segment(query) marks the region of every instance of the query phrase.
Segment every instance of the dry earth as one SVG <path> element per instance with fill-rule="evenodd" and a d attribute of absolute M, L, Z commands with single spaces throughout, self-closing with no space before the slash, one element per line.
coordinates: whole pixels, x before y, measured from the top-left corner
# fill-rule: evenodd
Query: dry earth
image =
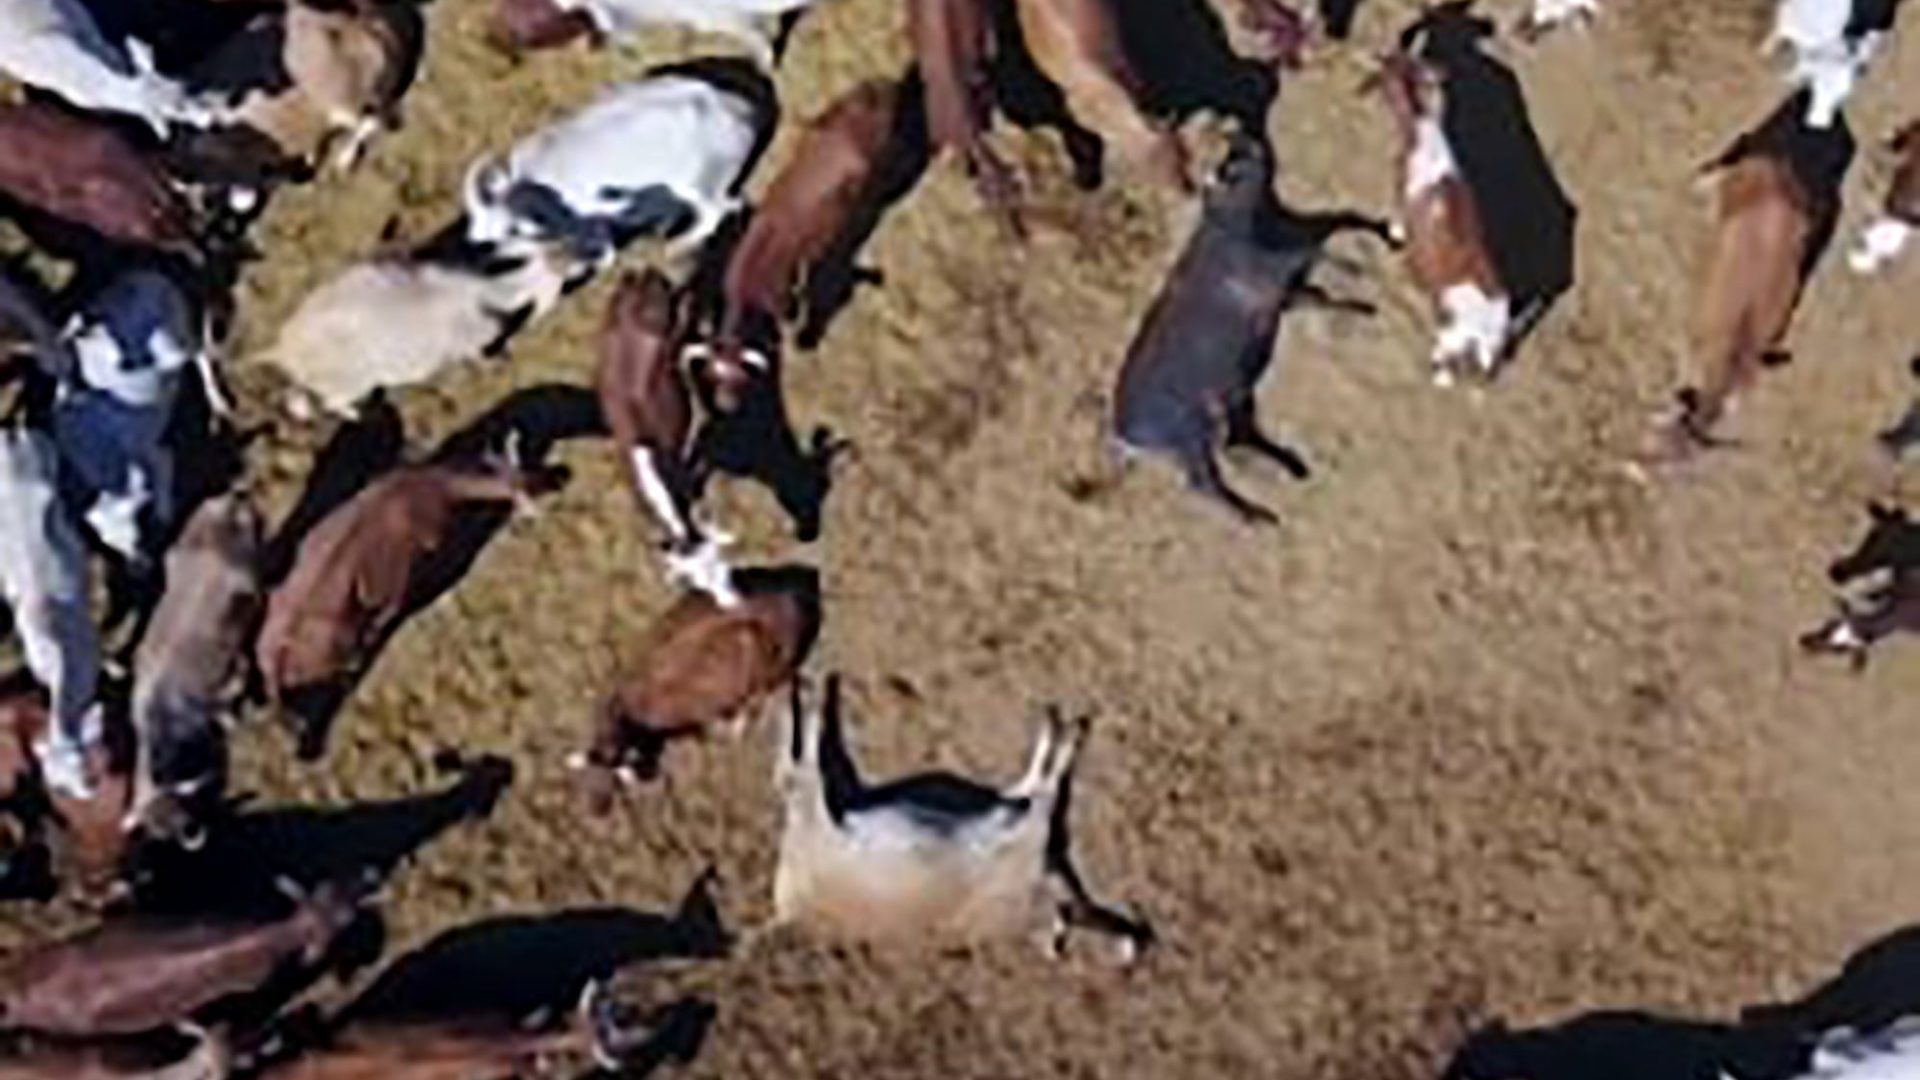
<path fill-rule="evenodd" d="M 1920 771 L 1920 645 L 1890 647 L 1864 676 L 1798 656 L 1792 639 L 1828 609 L 1821 569 L 1862 527 L 1861 503 L 1913 483 L 1872 455 L 1868 435 L 1906 404 L 1905 360 L 1920 346 L 1920 260 L 1863 284 L 1829 253 L 1793 333 L 1797 362 L 1771 375 L 1736 422 L 1742 444 L 1690 478 L 1648 489 L 1624 477 L 1618 463 L 1674 376 L 1706 218 L 1691 169 L 1774 105 L 1781 89 L 1756 51 L 1764 0 L 1617 0 L 1591 33 L 1492 46 L 1522 79 L 1542 141 L 1580 213 L 1577 282 L 1495 388 L 1442 393 L 1424 379 L 1427 313 L 1395 261 L 1362 238 L 1337 242 L 1361 267 L 1339 285 L 1379 301 L 1380 316 L 1290 315 L 1260 409 L 1318 470 L 1304 486 L 1236 462 L 1240 485 L 1284 515 L 1277 531 L 1239 528 L 1152 466 L 1089 498 L 1079 482 L 1100 467 L 1102 411 L 1124 346 L 1193 218 L 1192 208 L 1121 178 L 1096 195 L 1075 192 L 1052 137 L 1009 132 L 1041 208 L 1031 245 L 1009 247 L 951 166 L 941 166 L 885 223 L 870 251 L 888 283 L 861 295 L 816 354 L 790 366 L 793 414 L 853 438 L 818 544 L 796 548 L 766 495 L 735 483 L 718 500 L 751 559 L 821 566 L 828 618 L 814 668 L 847 674 L 857 752 L 875 773 L 941 766 L 998 778 L 1018 769 L 1040 703 L 1084 704 L 1100 716 L 1074 806 L 1078 859 L 1097 892 L 1147 913 L 1163 945 L 1130 971 L 1091 953 L 1053 966 L 1022 945 L 964 955 L 868 954 L 769 938 L 718 962 L 635 969 L 638 994 L 705 994 L 719 1015 L 688 1076 L 951 1077 L 1434 1076 L 1465 1028 L 1498 1016 L 1526 1026 L 1624 1006 L 1706 1018 L 1806 992 L 1857 948 L 1920 917 L 1920 797 L 1905 782 Z M 275 730 L 246 738 L 240 776 L 268 804 L 387 800 L 442 785 L 430 761 L 443 747 L 507 757 L 518 775 L 489 818 L 447 828 L 396 875 L 387 904 L 396 951 L 477 919 L 606 905 L 664 913 L 711 866 L 727 926 L 742 931 L 767 915 L 776 822 L 767 733 L 673 753 L 669 777 L 603 818 L 590 817 L 562 765 L 624 648 L 669 601 L 605 444 L 582 439 L 560 450 L 576 478 L 540 517 L 511 524 L 458 588 L 406 626 L 342 718 L 323 764 L 298 765 Z M 383 142 L 361 173 L 290 193 L 271 210 L 241 300 L 244 341 L 257 346 L 307 288 L 372 246 L 390 215 L 419 236 L 450 215 L 464 163 L 586 99 L 600 82 L 715 43 L 664 33 L 633 52 L 551 54 L 512 64 L 481 46 L 482 0 L 436 0 L 424 78 L 409 100 L 406 131 Z M 1355 92 L 1368 55 L 1398 33 L 1413 5 L 1372 0 L 1351 46 L 1328 48 L 1287 85 L 1270 121 L 1290 202 L 1385 210 L 1393 193 L 1392 134 L 1379 104 Z M 427 446 L 519 388 L 588 381 L 603 284 L 521 338 L 510 365 L 466 370 L 400 398 L 411 439 Z M 898 0 L 828 0 L 802 23 L 778 82 L 789 119 L 904 61 Z M 1920 92 L 1920 38 L 1906 28 L 1849 111 L 1861 140 L 1840 243 L 1877 199 L 1886 168 L 1870 149 Z M 288 426 L 256 455 L 276 507 L 292 502 L 321 435 Z M 264 413 L 272 380 L 250 370 L 240 378 Z"/>

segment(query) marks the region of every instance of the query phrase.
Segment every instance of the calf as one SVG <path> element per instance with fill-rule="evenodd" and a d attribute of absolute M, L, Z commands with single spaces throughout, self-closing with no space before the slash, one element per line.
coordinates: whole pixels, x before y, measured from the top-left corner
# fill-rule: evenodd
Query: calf
<path fill-rule="evenodd" d="M 740 602 L 720 548 L 731 538 L 696 523 L 691 512 L 692 492 L 689 461 L 693 403 L 679 363 L 685 318 L 671 282 L 656 271 L 624 275 L 610 303 L 601 335 L 598 392 L 601 408 L 643 511 L 651 514 L 666 532 L 669 575 L 712 595 L 724 607 Z"/>
<path fill-rule="evenodd" d="M 230 1053 L 223 1039 L 199 1028 L 190 1028 L 191 1039 L 183 1049 L 183 1037 L 174 1035 L 75 1039 L 27 1038 L 22 1045 L 0 1052 L 0 1080 L 226 1080 L 233 1073 Z"/>
<path fill-rule="evenodd" d="M 767 695 L 793 678 L 817 633 L 819 613 L 815 583 L 810 579 L 790 583 L 782 581 L 748 585 L 735 607 L 721 607 L 704 593 L 686 593 L 650 627 L 597 713 L 588 752 L 573 759 L 576 767 L 590 770 L 598 796 L 606 792 L 608 779 L 657 776 L 660 756 L 671 739 L 697 735 L 710 726 L 723 723 L 742 724 Z"/>
<path fill-rule="evenodd" d="M 794 311 L 797 291 L 855 221 L 890 156 L 902 94 L 899 83 L 874 80 L 848 91 L 805 127 L 791 157 L 767 189 L 727 262 L 722 287 L 724 303 L 715 348 L 722 358 L 739 362 L 742 347 L 757 347 L 763 355 L 778 345 L 780 323 Z"/>
<path fill-rule="evenodd" d="M 1143 86 L 1128 59 L 1108 0 L 1017 0 L 1016 11 L 1023 38 L 1039 70 L 1062 90 L 1069 111 L 1077 121 L 1115 147 L 1157 181 L 1188 193 L 1192 187 L 1186 151 L 1176 134 L 1142 114 Z"/>
<path fill-rule="evenodd" d="M 1338 230 L 1359 228 L 1385 234 L 1385 226 L 1354 215 L 1298 216 L 1284 209 L 1274 195 L 1272 153 L 1259 140 L 1241 137 L 1206 192 L 1201 221 L 1145 317 L 1123 363 L 1115 396 L 1113 432 L 1122 451 L 1162 453 L 1180 464 L 1192 488 L 1222 501 L 1246 521 L 1272 522 L 1272 513 L 1239 495 L 1224 483 L 1215 454 L 1220 442 L 1261 452 L 1303 478 L 1307 470 L 1298 457 L 1262 434 L 1255 415 L 1254 386 L 1269 363 L 1281 313 L 1300 299 L 1327 299 L 1306 280 L 1327 239 Z"/>
<path fill-rule="evenodd" d="M 773 46 L 757 22 L 804 8 L 813 0 L 497 0 L 489 27 L 489 39 L 499 48 L 511 52 L 557 47 L 583 37 L 599 42 L 628 40 L 645 27 L 666 24 L 683 24 L 700 31 L 737 37 L 748 44 L 762 64 L 772 65 Z"/>
<path fill-rule="evenodd" d="M 1784 363 L 1789 357 L 1784 348 L 1818 237 L 1837 211 L 1837 193 L 1815 189 L 1796 162 L 1791 146 L 1772 139 L 1764 130 L 1742 136 L 1705 169 L 1717 182 L 1716 222 L 1704 282 L 1695 306 L 1689 364 L 1674 406 L 1657 419 L 1644 459 L 1653 464 L 1678 463 L 1717 443 L 1714 430 L 1764 367 Z"/>
<path fill-rule="evenodd" d="M 213 121 L 214 112 L 154 69 L 151 52 L 144 43 L 130 39 L 124 48 L 109 41 L 81 0 L 0 0 L 0 73 L 55 94 L 80 108 L 127 114 L 143 120 L 163 139 L 171 122 L 203 126 Z M 48 169 L 43 159 L 31 163 Z"/>
<path fill-rule="evenodd" d="M 1783 46 L 1792 49 L 1794 62 L 1788 81 L 1809 92 L 1805 115 L 1807 125 L 1819 129 L 1830 128 L 1889 29 L 1899 0 L 1781 0 L 1773 28 L 1762 48 L 1768 54 Z"/>
<path fill-rule="evenodd" d="M 0 107 L 0 194 L 113 241 L 191 255 L 196 251 L 196 227 L 192 215 L 160 166 L 107 125 L 43 104 L 28 102 Z"/>
<path fill-rule="evenodd" d="M 1849 257 L 1850 267 L 1860 274 L 1874 273 L 1902 252 L 1915 229 L 1920 226 L 1920 119 L 1907 124 L 1889 142 L 1889 149 L 1898 157 L 1879 217 L 1863 230 L 1856 247 Z"/>
<path fill-rule="evenodd" d="M 553 245 L 515 239 L 498 244 L 459 243 L 404 256 L 384 256 L 352 265 L 307 296 L 284 325 L 263 360 L 287 374 L 304 394 L 292 400 L 296 414 L 309 412 L 309 399 L 335 415 L 354 416 L 364 399 L 378 389 L 422 383 L 448 367 L 478 358 L 502 356 L 511 336 L 557 304 L 575 268 Z"/>
<path fill-rule="evenodd" d="M 1849 657 L 1856 668 L 1865 666 L 1874 643 L 1899 631 L 1920 632 L 1920 530 L 1905 511 L 1875 503 L 1870 505 L 1871 528 L 1853 552 L 1833 562 L 1829 569 L 1829 579 L 1837 586 L 1877 572 L 1884 572 L 1886 581 L 1866 595 L 1866 607 L 1857 607 L 1843 599 L 1836 599 L 1837 616 L 1800 638 L 1801 647 L 1810 652 L 1839 654 Z"/>
<path fill-rule="evenodd" d="M 1067 724 L 1056 711 L 1049 715 L 1021 780 L 999 792 L 946 774 L 924 775 L 872 787 L 861 780 L 841 740 L 837 681 L 830 681 L 824 710 L 804 710 L 796 683 L 791 723 L 776 772 L 784 819 L 774 886 L 774 925 L 794 925 L 824 938 L 897 944 L 921 939 L 950 944 L 1044 932 L 1054 953 L 1062 951 L 1068 927 L 1085 928 L 1121 938 L 1127 959 L 1153 939 L 1147 926 L 1094 903 L 1067 859 L 1066 796 L 1088 723 Z"/>
<path fill-rule="evenodd" d="M 558 487 L 558 471 L 524 467 L 510 461 L 490 459 L 482 462 L 437 462 L 399 467 L 378 479 L 318 523 L 302 542 L 288 577 L 271 592 L 256 651 L 257 665 L 271 699 L 307 717 L 307 701 L 350 684 L 385 640 L 413 598 L 416 579 L 429 569 L 432 557 L 448 543 L 462 511 L 475 506 L 529 503 L 532 495 Z"/>
<path fill-rule="evenodd" d="M 986 138 L 995 105 L 990 71 L 993 49 L 993 25 L 987 0 L 907 0 L 909 40 L 923 89 L 928 134 L 934 151 L 951 151 L 959 156 L 983 198 L 1016 236 L 1024 235 L 1024 225 L 1018 207 L 1018 185 L 1012 170 L 993 150 Z"/>
<path fill-rule="evenodd" d="M 166 588 L 146 627 L 134 657 L 132 715 L 137 747 L 133 792 L 126 827 L 165 837 L 177 831 L 185 804 L 219 797 L 224 784 L 226 763 L 224 724 L 232 713 L 248 667 L 247 654 L 263 606 L 263 525 L 258 511 L 244 495 L 230 494 L 210 499 L 195 512 L 166 556 Z"/>
<path fill-rule="evenodd" d="M 27 667 L 51 695 L 53 722 L 36 753 L 50 788 L 83 799 L 92 792 L 85 758 L 88 747 L 100 740 L 101 718 L 96 698 L 100 658 L 98 636 L 89 612 L 90 570 L 85 546 L 60 500 L 57 450 L 43 434 L 29 429 L 0 429 L 0 589 L 22 642 Z"/>
<path fill-rule="evenodd" d="M 503 157 L 482 158 L 469 171 L 464 192 L 468 236 L 479 242 L 496 242 L 513 236 L 567 240 L 582 260 L 604 265 L 620 246 L 637 236 L 665 236 L 681 251 L 696 249 L 738 202 L 734 192 L 773 117 L 767 103 L 694 74 L 661 74 L 616 86 L 584 109 L 524 139 Z"/>
<path fill-rule="evenodd" d="M 1513 324 L 1511 299 L 1492 255 L 1477 195 L 1460 167 L 1443 126 L 1444 106 L 1439 73 L 1434 67 L 1400 50 L 1386 55 L 1368 84 L 1382 93 L 1400 132 L 1402 147 L 1402 209 L 1407 263 L 1417 283 L 1431 298 L 1440 326 L 1430 361 L 1435 383 L 1448 386 L 1464 371 L 1491 378 L 1509 350 Z"/>
<path fill-rule="evenodd" d="M 133 1034 L 180 1024 L 205 1007 L 223 999 L 256 991 L 291 965 L 312 969 L 328 955 L 337 939 L 359 916 L 368 891 L 366 882 L 324 884 L 296 900 L 287 915 L 270 919 L 159 920 L 130 917 L 110 921 L 77 937 L 28 949 L 0 970 L 0 1023 L 9 1029 L 73 1036 Z"/>
<path fill-rule="evenodd" d="M 76 362 L 61 380 L 51 426 L 86 524 L 106 547 L 136 565 L 145 565 L 174 525 L 173 453 L 166 439 L 184 371 L 193 370 L 217 411 L 227 411 L 205 345 L 206 335 L 192 303 L 166 275 L 150 270 L 132 270 L 117 277 L 87 301 L 65 330 Z"/>
<path fill-rule="evenodd" d="M 333 146 L 333 161 L 343 170 L 352 168 L 377 132 L 397 126 L 396 113 L 410 63 L 410 47 L 396 24 L 397 15 L 371 0 L 324 8 L 301 0 L 292 0 L 283 11 L 265 13 L 194 67 L 190 84 L 226 98 L 226 121 L 265 138 L 280 161 L 311 168 Z"/>
<path fill-rule="evenodd" d="M 624 1059 L 634 1053 L 642 1040 L 625 1030 L 626 1020 L 595 984 L 589 986 L 573 1022 L 554 1031 L 482 1016 L 442 1021 L 366 1021 L 350 1024 L 330 1036 L 323 1046 L 259 1073 L 266 1080 L 471 1080 L 476 1077 L 514 1077 L 529 1080 L 557 1080 L 578 1075 L 578 1061 L 589 1058 L 617 1075 Z M 576 1068 L 562 1065 L 571 1059 Z"/>

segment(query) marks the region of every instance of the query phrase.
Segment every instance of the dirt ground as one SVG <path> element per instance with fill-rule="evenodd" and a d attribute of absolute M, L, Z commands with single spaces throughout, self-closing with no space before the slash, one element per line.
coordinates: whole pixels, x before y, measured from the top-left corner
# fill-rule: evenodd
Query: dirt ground
<path fill-rule="evenodd" d="M 1087 707 L 1098 715 L 1074 805 L 1076 853 L 1093 890 L 1150 918 L 1162 944 L 1129 970 L 1093 950 L 1052 965 L 1024 943 L 967 954 L 868 953 L 770 937 L 721 960 L 635 968 L 635 993 L 705 996 L 718 1015 L 687 1076 L 1397 1078 L 1435 1076 L 1466 1029 L 1497 1017 L 1522 1027 L 1628 1006 L 1708 1019 L 1808 991 L 1859 947 L 1920 917 L 1920 798 L 1904 781 L 1920 771 L 1920 646 L 1892 645 L 1864 675 L 1798 655 L 1793 639 L 1829 610 L 1822 567 L 1859 535 L 1868 497 L 1899 497 L 1913 480 L 1874 456 L 1869 436 L 1907 404 L 1906 361 L 1920 343 L 1920 259 L 1864 283 L 1839 258 L 1887 173 L 1872 148 L 1920 92 L 1920 35 L 1896 34 L 1849 113 L 1864 149 L 1849 178 L 1841 238 L 1815 277 L 1792 339 L 1797 361 L 1770 376 L 1733 425 L 1741 444 L 1687 479 L 1645 488 L 1618 466 L 1675 376 L 1706 217 L 1691 170 L 1781 97 L 1775 69 L 1757 57 L 1764 0 L 1616 0 L 1591 32 L 1490 48 L 1520 76 L 1541 139 L 1579 213 L 1577 281 L 1494 388 L 1441 392 L 1425 378 L 1428 314 L 1396 260 L 1362 237 L 1335 243 L 1359 268 L 1329 279 L 1380 304 L 1378 317 L 1293 313 L 1260 396 L 1263 418 L 1316 468 L 1302 485 L 1245 461 L 1229 466 L 1241 489 L 1282 513 L 1279 529 L 1250 531 L 1193 498 L 1157 465 L 1089 496 L 1111 384 L 1130 336 L 1194 218 L 1193 207 L 1118 175 L 1098 194 L 1076 192 L 1052 136 L 1005 132 L 1032 184 L 1037 230 L 1024 249 L 997 234 L 953 165 L 941 165 L 886 221 L 869 252 L 887 284 L 862 293 L 819 350 L 788 367 L 795 423 L 851 437 L 819 543 L 798 547 L 763 490 L 722 483 L 715 506 L 749 561 L 820 566 L 827 619 L 812 670 L 846 674 L 855 751 L 878 776 L 939 765 L 996 780 L 1018 771 L 1042 703 Z M 607 445 L 587 438 L 558 451 L 575 478 L 538 516 L 509 525 L 454 591 L 406 626 L 342 717 L 322 763 L 299 765 L 276 730 L 246 736 L 238 778 L 269 805 L 389 800 L 443 786 L 432 760 L 444 748 L 508 758 L 516 775 L 489 817 L 447 827 L 395 875 L 386 905 L 395 953 L 455 927 L 502 916 L 612 907 L 666 913 L 709 867 L 726 927 L 742 933 L 768 914 L 777 813 L 770 783 L 772 728 L 670 754 L 667 780 L 592 818 L 563 767 L 624 648 L 670 601 Z M 719 42 L 663 33 L 632 52 L 559 52 L 512 64 L 481 45 L 484 0 L 435 0 L 426 66 L 400 134 L 382 141 L 360 173 L 290 192 L 270 210 L 241 300 L 243 357 L 312 285 L 373 246 L 390 215 L 421 236 L 449 216 L 466 162 L 587 99 L 600 82 Z M 1395 188 L 1394 139 L 1381 105 L 1356 92 L 1369 55 L 1399 33 L 1414 5 L 1371 0 L 1349 45 L 1329 47 L 1287 82 L 1270 120 L 1290 204 L 1387 210 Z M 603 283 L 518 340 L 510 364 L 464 370 L 399 398 L 411 439 L 425 447 L 520 388 L 589 381 Z M 825 0 L 802 22 L 778 81 L 788 119 L 815 114 L 838 91 L 905 62 L 898 0 Z M 276 508 L 291 503 L 323 433 L 286 426 L 255 455 Z M 249 369 L 238 378 L 263 413 L 270 379 Z"/>

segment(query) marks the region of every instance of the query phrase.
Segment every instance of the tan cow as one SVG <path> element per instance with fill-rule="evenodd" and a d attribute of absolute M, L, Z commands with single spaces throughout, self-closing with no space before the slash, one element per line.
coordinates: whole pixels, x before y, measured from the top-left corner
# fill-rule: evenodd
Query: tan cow
<path fill-rule="evenodd" d="M 1101 137 L 1153 179 L 1188 193 L 1193 189 L 1186 150 L 1176 134 L 1142 114 L 1143 87 L 1126 55 L 1109 0 L 1017 0 L 1017 14 L 1024 40 L 1039 70 L 1062 90 L 1069 110 L 1078 122 Z"/>

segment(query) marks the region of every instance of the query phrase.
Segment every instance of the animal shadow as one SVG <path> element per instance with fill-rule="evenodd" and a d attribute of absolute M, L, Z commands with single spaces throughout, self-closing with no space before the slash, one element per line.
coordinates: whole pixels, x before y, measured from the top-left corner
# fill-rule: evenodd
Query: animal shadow
<path fill-rule="evenodd" d="M 1902 575 L 1920 568 L 1920 528 L 1904 510 L 1873 501 L 1867 508 L 1871 523 L 1867 533 L 1853 551 L 1831 563 L 1828 569 L 1829 580 L 1836 585 L 1841 585 L 1883 569 Z"/>
<path fill-rule="evenodd" d="M 1894 423 L 1876 434 L 1876 442 L 1889 457 L 1899 459 L 1920 442 L 1920 399 L 1911 404 Z M 1909 361 L 1909 370 L 1915 379 L 1920 379 L 1920 355 Z"/>
<path fill-rule="evenodd" d="M 1104 175 L 1104 141 L 1095 133 L 1079 124 L 1072 115 L 1062 90 L 1041 71 L 1024 41 L 1013 0 L 1003 0 L 990 6 L 996 47 L 989 72 L 997 105 L 1010 121 L 1026 129 L 1054 129 L 1060 136 L 1071 165 L 1074 183 L 1084 191 L 1100 188 Z M 913 104 L 915 114 L 923 114 L 917 99 Z M 916 75 L 916 89 L 924 93 Z"/>
<path fill-rule="evenodd" d="M 504 759 L 488 757 L 469 761 L 446 758 L 439 764 L 459 773 L 453 784 L 441 790 L 392 800 L 329 807 L 305 806 L 246 811 L 238 800 L 226 807 L 226 815 L 208 821 L 205 842 L 196 850 L 166 846 L 143 851 L 134 878 L 134 906 L 145 912 L 172 914 L 257 910 L 275 904 L 284 892 L 283 879 L 304 886 L 366 874 L 387 877 L 409 856 L 455 825 L 488 818 L 515 777 L 512 765 Z"/>
<path fill-rule="evenodd" d="M 663 915 L 610 907 L 573 909 L 550 914 L 493 918 L 451 930 L 391 964 L 344 1012 L 341 1020 L 414 1020 L 457 1015 L 492 1015 L 516 1020 L 542 1013 L 562 1013 L 576 1005 L 588 983 L 606 980 L 631 965 L 660 960 L 717 958 L 726 955 L 731 943 L 712 893 L 713 873 L 709 870 L 693 883 L 675 912 Z"/>
<path fill-rule="evenodd" d="M 695 437 L 692 453 L 692 500 L 698 502 L 714 472 L 765 483 L 791 521 L 797 540 L 810 543 L 821 534 L 825 503 L 831 489 L 833 462 L 849 445 L 825 426 L 816 427 L 803 445 L 788 415 L 782 385 L 780 358 L 771 355 L 767 372 L 748 381 L 732 410 L 721 408 L 710 393 L 703 393 L 706 418 Z M 709 380 L 697 380 L 705 390 Z"/>
<path fill-rule="evenodd" d="M 1318 9 L 1322 23 L 1328 35 L 1336 40 L 1346 40 L 1350 38 L 1355 20 L 1363 0 L 1319 0 Z"/>
<path fill-rule="evenodd" d="M 1578 211 L 1559 181 L 1538 136 L 1522 86 L 1513 70 L 1480 48 L 1495 31 L 1492 21 L 1472 14 L 1472 0 L 1457 0 L 1431 8 L 1404 32 L 1401 42 L 1440 70 L 1446 86 L 1445 131 L 1482 205 L 1492 210 L 1482 218 L 1496 266 L 1509 291 L 1516 317 L 1509 350 L 1516 348 L 1574 283 Z"/>
<path fill-rule="evenodd" d="M 301 496 L 267 546 L 266 581 L 277 584 L 289 572 L 302 541 L 315 525 L 358 493 L 375 478 L 398 464 L 404 451 L 406 438 L 401 414 L 380 394 L 363 405 L 358 417 L 339 426 L 316 457 Z"/>
<path fill-rule="evenodd" d="M 1112 7 L 1124 49 L 1145 89 L 1143 105 L 1147 112 L 1170 118 L 1177 124 L 1202 111 L 1217 112 L 1235 118 L 1244 132 L 1265 133 L 1267 114 L 1279 92 L 1280 80 L 1274 65 L 1241 56 L 1232 49 L 1225 27 L 1207 0 L 1114 0 Z"/>
<path fill-rule="evenodd" d="M 606 436 L 608 431 L 597 397 L 591 389 L 569 384 L 551 383 L 520 389 L 442 443 L 435 456 L 450 459 L 471 459 L 512 444 L 526 462 L 544 461 L 558 443 L 575 439 Z"/>
<path fill-rule="evenodd" d="M 1730 1075 L 1746 1080 L 1780 1080 L 1799 1075 L 1809 1061 L 1808 1045 L 1789 1030 L 1686 1020 L 1638 1012 L 1594 1012 L 1564 1023 L 1517 1031 L 1497 1022 L 1474 1032 L 1448 1063 L 1440 1080 L 1508 1080 L 1519 1076 L 1535 1080 L 1617 1080 L 1623 1076 L 1644 1080 L 1717 1080 Z"/>
<path fill-rule="evenodd" d="M 1750 1007 L 1742 1012 L 1743 1022 L 1792 1030 L 1810 1039 L 1835 1028 L 1846 1027 L 1862 1032 L 1872 1032 L 1920 1011 L 1920 926 L 1902 928 L 1870 943 L 1853 954 L 1835 977 L 1797 1001 Z"/>
<path fill-rule="evenodd" d="M 857 210 L 827 252 L 810 271 L 802 291 L 802 313 L 795 343 L 804 351 L 816 350 L 834 321 L 850 302 L 861 284 L 882 284 L 880 273 L 860 266 L 860 256 L 889 211 L 916 187 L 929 166 L 931 149 L 923 105 L 924 87 L 916 72 L 904 78 L 894 126 L 876 176 L 861 197 Z"/>

